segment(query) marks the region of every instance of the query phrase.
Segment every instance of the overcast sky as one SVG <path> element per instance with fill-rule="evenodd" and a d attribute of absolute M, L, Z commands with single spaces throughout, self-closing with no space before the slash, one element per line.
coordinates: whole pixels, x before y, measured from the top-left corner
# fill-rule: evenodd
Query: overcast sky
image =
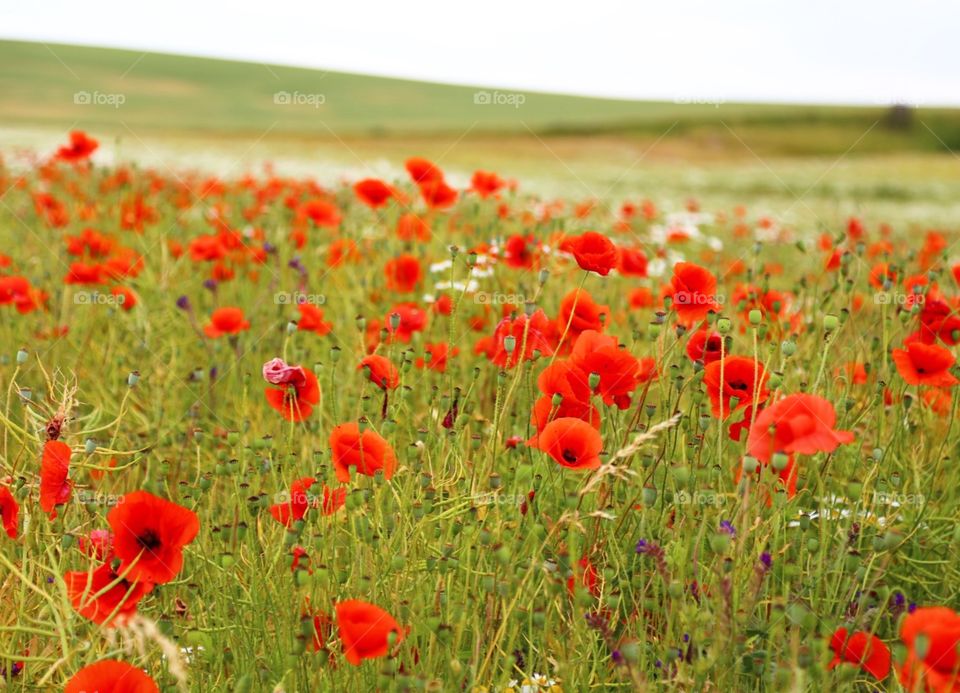
<path fill-rule="evenodd" d="M 474 85 L 643 99 L 771 101 L 879 104 L 897 103 L 960 105 L 960 3 L 953 0 L 667 0 L 587 0 L 583 2 L 527 0 L 338 0 L 274 0 L 218 2 L 167 0 L 143 3 L 114 0 L 7 0 L 0 23 L 0 37 L 107 46 L 249 60 Z"/>

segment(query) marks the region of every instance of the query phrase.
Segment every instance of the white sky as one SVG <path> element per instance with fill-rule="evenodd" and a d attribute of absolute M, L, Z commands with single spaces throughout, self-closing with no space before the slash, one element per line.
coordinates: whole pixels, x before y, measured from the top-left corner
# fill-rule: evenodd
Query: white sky
<path fill-rule="evenodd" d="M 743 0 L 469 0 L 267 0 L 251 1 L 158 0 L 142 3 L 127 0 L 6 0 L 0 21 L 0 37 L 118 47 L 259 61 L 474 85 L 644 99 L 809 102 L 878 104 L 960 105 L 960 3 L 953 0 Z"/>

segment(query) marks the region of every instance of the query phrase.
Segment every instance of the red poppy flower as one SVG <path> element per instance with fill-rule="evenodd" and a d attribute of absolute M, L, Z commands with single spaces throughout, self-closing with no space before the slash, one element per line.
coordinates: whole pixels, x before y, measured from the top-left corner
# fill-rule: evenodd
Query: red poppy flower
<path fill-rule="evenodd" d="M 137 304 L 136 296 L 133 291 L 126 287 L 117 286 L 110 289 L 110 293 L 117 298 L 117 301 L 122 309 L 126 311 L 132 310 Z"/>
<path fill-rule="evenodd" d="M 356 263 L 360 261 L 361 255 L 355 242 L 351 239 L 341 238 L 331 242 L 328 248 L 326 260 L 329 267 L 338 267 L 346 263 Z"/>
<path fill-rule="evenodd" d="M 717 332 L 708 331 L 707 329 L 701 329 L 692 333 L 686 345 L 686 352 L 691 361 L 700 361 L 706 365 L 714 362 L 720 359 L 722 346 L 722 336 Z"/>
<path fill-rule="evenodd" d="M 508 266 L 519 269 L 532 269 L 539 266 L 540 258 L 535 237 L 516 234 L 509 237 L 504 244 L 503 253 L 503 258 Z"/>
<path fill-rule="evenodd" d="M 430 226 L 424 219 L 413 213 L 405 213 L 398 220 L 396 232 L 398 238 L 402 240 L 409 241 L 417 240 L 425 242 L 430 240 L 432 235 Z"/>
<path fill-rule="evenodd" d="M 414 291 L 422 278 L 423 273 L 419 259 L 406 253 L 388 261 L 385 266 L 384 272 L 389 290 L 405 293 Z"/>
<path fill-rule="evenodd" d="M 602 276 L 608 275 L 611 269 L 617 266 L 619 259 L 619 253 L 617 248 L 607 236 L 593 231 L 589 231 L 572 239 L 569 248 L 580 268 L 588 271 L 592 271 Z"/>
<path fill-rule="evenodd" d="M 141 598 L 153 589 L 153 584 L 149 582 L 131 582 L 114 571 L 109 562 L 105 562 L 90 571 L 67 572 L 64 577 L 68 596 L 74 608 L 79 614 L 95 623 L 106 626 L 121 625 L 137 613 L 137 605 Z"/>
<path fill-rule="evenodd" d="M 647 276 L 648 272 L 648 263 L 647 258 L 643 251 L 637 248 L 620 247 L 619 250 L 619 262 L 618 269 L 621 275 L 643 278 Z"/>
<path fill-rule="evenodd" d="M 395 634 L 394 645 L 399 644 L 406 635 L 399 625 L 386 611 L 375 605 L 359 600 L 348 600 L 335 605 L 337 625 L 346 658 L 352 665 L 359 665 L 363 659 L 371 659 L 387 655 L 390 648 L 390 633 Z"/>
<path fill-rule="evenodd" d="M 353 187 L 355 194 L 360 201 L 370 207 L 375 209 L 384 206 L 390 199 L 400 197 L 397 190 L 380 179 L 369 178 L 357 182 Z"/>
<path fill-rule="evenodd" d="M 70 144 L 59 148 L 56 155 L 59 160 L 70 162 L 79 162 L 88 159 L 99 146 L 98 140 L 89 137 L 86 133 L 76 130 L 70 132 Z"/>
<path fill-rule="evenodd" d="M 582 586 L 588 590 L 590 594 L 596 597 L 600 596 L 597 571 L 588 558 L 584 557 L 578 561 L 577 568 L 567 581 L 567 590 L 570 595 L 574 595 L 577 582 Z"/>
<path fill-rule="evenodd" d="M 18 533 L 19 505 L 10 490 L 7 486 L 0 485 L 0 521 L 2 521 L 3 529 L 11 539 L 17 539 Z"/>
<path fill-rule="evenodd" d="M 574 288 L 561 300 L 557 323 L 557 327 L 561 334 L 566 331 L 565 343 L 574 342 L 580 334 L 587 330 L 602 332 L 610 316 L 610 306 L 595 303 L 591 295 L 584 289 Z"/>
<path fill-rule="evenodd" d="M 482 197 L 486 198 L 499 192 L 506 184 L 496 173 L 479 170 L 473 174 L 471 181 L 471 188 Z"/>
<path fill-rule="evenodd" d="M 338 208 L 332 203 L 322 199 L 317 198 L 304 202 L 299 208 L 297 212 L 297 216 L 304 220 L 309 219 L 317 226 L 331 228 L 335 228 L 339 226 L 342 219 L 342 216 Z"/>
<path fill-rule="evenodd" d="M 159 693 L 159 688 L 152 678 L 140 669 L 124 662 L 116 660 L 103 660 L 79 670 L 67 683 L 63 693 Z"/>
<path fill-rule="evenodd" d="M 69 446 L 61 441 L 55 440 L 45 442 L 41 466 L 40 491 L 40 507 L 53 520 L 57 515 L 56 506 L 65 504 L 69 501 L 72 491 L 72 483 L 68 478 L 71 450 Z"/>
<path fill-rule="evenodd" d="M 137 491 L 125 495 L 107 514 L 107 520 L 114 534 L 114 553 L 121 562 L 117 570 L 131 581 L 145 581 L 163 584 L 175 579 L 183 564 L 183 547 L 192 542 L 199 530 L 199 519 L 193 511 L 145 491 Z"/>
<path fill-rule="evenodd" d="M 444 209 L 453 205 L 456 201 L 458 197 L 457 191 L 448 185 L 442 180 L 436 180 L 423 183 L 420 186 L 421 196 L 429 207 L 433 209 Z"/>
<path fill-rule="evenodd" d="M 948 607 L 921 607 L 906 616 L 902 622 L 900 632 L 901 638 L 908 651 L 898 674 L 901 684 L 909 691 L 921 690 L 930 693 L 957 693 L 960 689 L 960 656 L 957 649 L 960 644 L 960 616 Z"/>
<path fill-rule="evenodd" d="M 425 344 L 424 348 L 428 355 L 429 360 L 422 357 L 418 357 L 415 364 L 418 369 L 428 368 L 444 374 L 446 370 L 448 357 L 456 356 L 459 352 L 459 348 L 455 347 L 451 349 L 450 345 L 444 342 L 430 343 Z"/>
<path fill-rule="evenodd" d="M 431 162 L 423 158 L 417 157 L 412 157 L 405 162 L 405 167 L 414 182 L 418 185 L 433 181 L 442 181 L 444 177 L 442 170 Z"/>
<path fill-rule="evenodd" d="M 902 378 L 910 385 L 925 385 L 937 387 L 951 387 L 960 382 L 950 372 L 950 368 L 955 364 L 955 358 L 951 352 L 944 347 L 934 344 L 927 345 L 920 342 L 912 342 L 906 345 L 906 349 L 893 349 L 892 354 L 893 360 Z"/>
<path fill-rule="evenodd" d="M 554 350 L 546 335 L 550 329 L 550 322 L 542 310 L 538 309 L 529 318 L 525 315 L 503 319 L 497 326 L 493 335 L 494 345 L 492 362 L 503 368 L 513 368 L 522 360 L 532 360 L 534 351 L 539 351 L 541 356 L 551 356 Z M 507 349 L 512 341 L 512 350 Z"/>
<path fill-rule="evenodd" d="M 758 414 L 749 432 L 747 444 L 747 453 L 765 463 L 769 462 L 775 452 L 786 453 L 813 454 L 817 452 L 833 452 L 839 445 L 854 442 L 853 432 L 834 430 L 836 414 L 830 402 L 818 396 L 806 394 L 795 394 L 786 397 L 767 407 Z"/>
<path fill-rule="evenodd" d="M 246 320 L 242 309 L 235 307 L 224 307 L 215 310 L 211 316 L 211 322 L 204 329 L 205 334 L 209 337 L 216 338 L 226 335 L 236 335 L 249 329 L 250 323 Z"/>
<path fill-rule="evenodd" d="M 396 389 L 399 384 L 399 373 L 396 367 L 391 363 L 389 359 L 381 355 L 374 354 L 363 358 L 357 368 L 357 370 L 366 369 L 368 374 L 369 380 L 381 389 Z"/>
<path fill-rule="evenodd" d="M 539 375 L 537 381 L 537 386 L 540 392 L 551 397 L 556 394 L 562 395 L 565 400 L 588 402 L 591 394 L 589 383 L 589 374 L 571 360 L 557 359 L 546 367 Z"/>
<path fill-rule="evenodd" d="M 733 412 L 753 405 L 755 400 L 758 404 L 765 402 L 769 395 L 767 387 L 768 376 L 762 364 L 751 358 L 736 356 L 727 356 L 721 361 L 714 361 L 705 367 L 703 381 L 706 386 L 711 402 L 713 416 L 724 420 Z M 735 405 L 731 401 L 732 397 L 736 399 Z M 722 395 L 721 392 L 721 371 L 722 373 Z"/>
<path fill-rule="evenodd" d="M 527 444 L 546 453 L 562 466 L 574 469 L 594 469 L 600 466 L 601 462 L 598 456 L 602 449 L 602 440 L 598 430 L 580 418 L 565 417 L 556 419 L 547 424 L 541 432 Z"/>
<path fill-rule="evenodd" d="M 542 395 L 536 400 L 532 408 L 530 423 L 536 430 L 537 434 L 541 433 L 548 424 L 560 418 L 578 418 L 588 423 L 599 431 L 601 424 L 601 417 L 597 408 L 592 403 L 566 398 L 562 399 L 559 405 L 555 405 L 552 396 Z M 536 447 L 536 434 L 529 441 L 530 447 Z"/>
<path fill-rule="evenodd" d="M 630 403 L 630 395 L 641 381 L 641 363 L 632 354 L 619 347 L 616 338 L 591 330 L 586 330 L 579 335 L 571 353 L 570 360 L 585 373 L 599 375 L 599 380 L 594 392 L 600 395 L 607 406 L 615 404 L 621 409 L 626 409 Z M 647 372 L 644 379 L 651 379 L 655 374 Z"/>
<path fill-rule="evenodd" d="M 428 314 L 416 304 L 407 302 L 395 305 L 388 314 L 385 321 L 390 340 L 396 340 L 403 343 L 409 343 L 414 333 L 425 330 Z M 393 316 L 399 318 L 396 325 L 393 323 L 397 320 Z"/>
<path fill-rule="evenodd" d="M 300 422 L 308 418 L 313 410 L 313 406 L 320 402 L 320 388 L 316 375 L 308 369 L 300 367 L 303 378 L 280 384 L 276 387 L 267 387 L 264 392 L 268 404 L 282 415 L 287 421 Z"/>
<path fill-rule="evenodd" d="M 370 476 L 381 470 L 387 480 L 391 479 L 397 465 L 397 461 L 393 449 L 385 439 L 372 429 L 366 428 L 361 435 L 358 423 L 352 422 L 342 424 L 334 428 L 329 437 L 329 443 L 332 450 L 332 458 L 336 477 L 342 483 L 349 483 L 351 478 L 351 468 L 355 468 L 357 473 Z"/>
<path fill-rule="evenodd" d="M 312 507 L 321 507 L 323 515 L 332 515 L 345 504 L 346 488 L 330 489 L 326 484 L 322 484 L 322 500 L 313 498 L 309 492 L 311 487 L 316 483 L 316 479 L 312 477 L 306 477 L 294 481 L 291 485 L 289 493 L 289 499 L 285 502 L 272 505 L 269 510 L 272 516 L 280 523 L 289 528 L 295 521 L 303 519 L 308 509 Z"/>
<path fill-rule="evenodd" d="M 321 336 L 328 334 L 332 328 L 331 324 L 324 321 L 324 310 L 318 306 L 308 303 L 299 303 L 298 308 L 300 316 L 297 322 L 297 329 L 300 331 L 309 331 Z"/>
<path fill-rule="evenodd" d="M 675 265 L 670 284 L 665 295 L 672 297 L 672 309 L 676 311 L 679 323 L 690 326 L 706 317 L 711 310 L 716 310 L 718 306 L 716 297 L 717 281 L 713 274 L 706 269 L 696 264 L 685 262 L 680 262 Z"/>
<path fill-rule="evenodd" d="M 827 667 L 832 670 L 841 663 L 854 664 L 866 671 L 879 681 L 883 681 L 889 674 L 891 663 L 891 655 L 889 649 L 879 637 L 866 632 L 858 631 L 848 636 L 848 629 L 840 627 L 831 636 L 830 647 L 834 653 L 834 657 Z"/>

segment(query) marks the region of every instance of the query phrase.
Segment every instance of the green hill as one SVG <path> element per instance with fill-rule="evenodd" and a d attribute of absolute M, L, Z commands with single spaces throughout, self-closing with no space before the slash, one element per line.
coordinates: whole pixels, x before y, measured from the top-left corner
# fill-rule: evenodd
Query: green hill
<path fill-rule="evenodd" d="M 872 129 L 870 137 L 857 148 L 861 151 L 960 149 L 960 111 L 945 109 L 907 110 L 898 125 L 886 108 L 744 104 L 699 104 L 601 99 L 440 84 L 273 65 L 133 51 L 0 40 L 0 121 L 9 126 L 78 127 L 121 133 L 192 133 L 222 136 L 273 137 L 395 136 L 469 132 L 557 135 L 611 134 L 651 138 L 669 130 L 669 137 L 704 142 L 730 142 L 732 126 L 763 151 L 778 150 L 788 154 L 841 152 L 861 133 Z"/>

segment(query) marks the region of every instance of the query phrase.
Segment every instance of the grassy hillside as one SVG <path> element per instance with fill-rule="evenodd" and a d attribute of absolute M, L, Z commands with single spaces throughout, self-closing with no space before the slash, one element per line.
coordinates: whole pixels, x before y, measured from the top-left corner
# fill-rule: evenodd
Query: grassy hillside
<path fill-rule="evenodd" d="M 0 40 L 0 122 L 14 126 L 85 127 L 102 131 L 147 133 L 182 132 L 251 137 L 385 136 L 424 133 L 515 133 L 565 136 L 601 133 L 645 139 L 669 131 L 668 138 L 692 140 L 706 145 L 743 149 L 729 128 L 761 150 L 794 154 L 842 152 L 865 131 L 871 132 L 858 146 L 859 151 L 915 150 L 926 151 L 960 148 L 960 114 L 950 110 L 909 110 L 905 126 L 893 128 L 885 108 L 732 104 L 696 104 L 599 99 L 438 84 L 270 65 L 120 50 Z"/>

